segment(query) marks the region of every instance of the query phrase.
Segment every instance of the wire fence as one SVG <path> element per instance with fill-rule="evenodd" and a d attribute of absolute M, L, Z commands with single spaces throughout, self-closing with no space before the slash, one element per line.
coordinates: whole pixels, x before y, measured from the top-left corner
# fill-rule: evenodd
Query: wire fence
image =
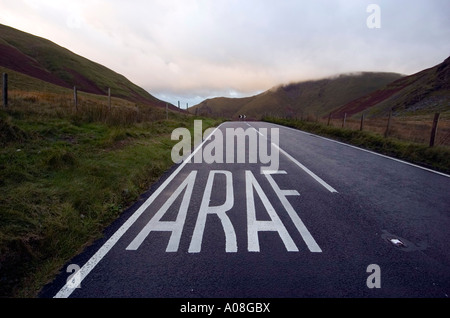
<path fill-rule="evenodd" d="M 446 112 L 442 113 L 433 113 L 417 115 L 403 116 L 396 116 L 392 112 L 385 116 L 370 117 L 363 115 L 359 117 L 343 115 L 339 117 L 333 116 L 327 116 L 323 117 L 316 114 L 284 115 L 273 112 L 267 112 L 264 117 L 292 119 L 306 122 L 315 123 L 325 126 L 341 129 L 365 131 L 386 137 L 395 138 L 404 141 L 431 146 L 439 146 L 450 147 L 450 114 Z"/>
<path fill-rule="evenodd" d="M 363 115 L 359 118 L 349 117 L 345 114 L 340 118 L 329 116 L 324 118 L 317 115 L 305 114 L 298 116 L 289 115 L 288 117 L 304 121 L 315 122 L 325 125 L 345 129 L 366 131 L 411 142 L 433 146 L 443 146 L 450 147 L 450 115 L 443 116 L 439 113 L 416 116 L 395 116 L 391 113 L 385 117 L 367 117 Z M 2 73 L 2 108 L 12 108 L 15 104 L 45 102 L 57 105 L 62 109 L 71 111 L 90 120 L 109 121 L 115 123 L 133 123 L 148 120 L 159 120 L 168 117 L 167 108 L 164 113 L 140 108 L 135 105 L 124 105 L 122 100 L 120 107 L 112 105 L 111 91 L 109 88 L 106 96 L 92 98 L 85 94 L 81 99 L 75 86 L 72 94 L 66 94 L 43 92 L 30 92 L 15 89 L 10 91 L 8 74 Z M 284 117 L 279 114 L 265 114 L 274 117 Z M 98 98 L 104 99 L 100 104 Z"/>
<path fill-rule="evenodd" d="M 130 101 L 111 96 L 111 89 L 108 88 L 108 94 L 103 96 L 81 92 L 74 86 L 72 93 L 70 89 L 60 87 L 47 89 L 44 87 L 40 89 L 26 87 L 23 82 L 7 75 L 5 72 L 2 76 L 3 82 L 0 98 L 1 104 L 1 108 L 12 112 L 19 111 L 63 118 L 69 116 L 75 119 L 90 122 L 102 122 L 115 125 L 126 125 L 144 122 L 149 122 L 168 119 L 169 111 L 153 107 L 146 107 Z"/>

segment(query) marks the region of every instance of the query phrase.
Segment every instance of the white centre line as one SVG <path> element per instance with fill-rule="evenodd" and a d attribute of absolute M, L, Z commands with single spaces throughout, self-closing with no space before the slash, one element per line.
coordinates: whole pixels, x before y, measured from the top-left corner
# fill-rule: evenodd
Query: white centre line
<path fill-rule="evenodd" d="M 331 142 L 338 144 L 358 150 L 375 155 L 381 157 L 417 168 L 426 171 L 449 178 L 450 178 L 449 174 L 444 173 L 434 170 L 417 165 L 406 161 L 385 155 L 366 149 L 362 148 L 335 140 L 318 135 L 293 128 L 277 124 L 270 124 L 276 126 L 286 129 L 299 133 L 312 136 Z"/>
<path fill-rule="evenodd" d="M 322 179 L 301 163 L 285 151 L 278 146 L 277 144 L 273 143 L 270 144 L 272 145 L 276 148 L 289 159 L 295 164 L 303 170 L 320 184 L 328 190 L 329 192 L 334 193 L 338 193 L 338 191 L 336 190 L 328 184 Z M 267 139 L 267 138 L 254 127 L 250 125 L 247 123 L 249 126 L 256 130 L 259 134 Z"/>
<path fill-rule="evenodd" d="M 338 191 L 336 190 L 319 177 L 305 166 L 299 162 L 293 157 L 286 152 L 277 145 L 273 143 L 271 144 L 274 146 L 289 159 L 308 174 L 324 187 L 330 192 L 333 193 L 338 193 Z"/>

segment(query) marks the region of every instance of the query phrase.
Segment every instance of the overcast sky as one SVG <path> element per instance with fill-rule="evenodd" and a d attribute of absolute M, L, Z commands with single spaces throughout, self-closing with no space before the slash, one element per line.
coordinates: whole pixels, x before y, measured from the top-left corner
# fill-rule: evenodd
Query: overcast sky
<path fill-rule="evenodd" d="M 157 97 L 174 104 L 181 100 L 182 107 L 195 105 L 205 99 L 218 96 L 237 97 L 253 95 L 279 84 L 326 77 L 342 73 L 364 71 L 383 71 L 412 74 L 440 63 L 450 55 L 450 0 L 76 0 L 0 0 L 0 23 L 46 38 L 80 55 L 104 65 L 125 76 Z M 377 21 L 376 11 L 366 11 L 370 4 L 378 4 L 380 15 Z M 368 28 L 367 19 L 371 22 L 379 22 L 379 28 Z"/>

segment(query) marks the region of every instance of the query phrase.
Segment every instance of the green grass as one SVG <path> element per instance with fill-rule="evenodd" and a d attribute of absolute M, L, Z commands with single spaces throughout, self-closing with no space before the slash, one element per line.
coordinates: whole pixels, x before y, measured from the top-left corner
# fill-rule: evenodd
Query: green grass
<path fill-rule="evenodd" d="M 177 141 L 171 141 L 170 135 L 174 128 L 186 127 L 193 131 L 193 116 L 170 112 L 168 121 L 163 110 L 151 109 L 122 100 L 116 100 L 115 111 L 106 111 L 103 97 L 85 94 L 81 98 L 81 108 L 76 112 L 69 102 L 64 102 L 64 93 L 55 95 L 26 91 L 16 94 L 8 109 L 0 109 L 0 256 L 1 272 L 0 297 L 35 297 L 41 288 L 53 278 L 64 263 L 81 251 L 88 244 L 101 237 L 103 229 L 113 221 L 173 165 L 170 155 L 172 147 Z M 203 129 L 217 125 L 222 121 L 203 118 Z"/>
<path fill-rule="evenodd" d="M 150 103 L 159 103 L 160 101 L 140 87 L 131 82 L 123 76 L 111 70 L 104 66 L 76 54 L 48 40 L 0 24 L 0 42 L 12 46 L 25 55 L 31 57 L 41 68 L 46 70 L 72 87 L 78 82 L 78 87 L 82 90 L 91 91 L 93 84 L 105 94 L 107 93 L 107 89 L 111 88 L 113 96 L 135 100 L 145 100 Z M 80 76 L 82 80 L 74 78 Z"/>
<path fill-rule="evenodd" d="M 293 116 L 326 116 L 333 110 L 355 99 L 372 92 L 401 77 L 401 75 L 392 73 L 374 73 L 367 72 L 356 75 L 352 74 L 342 75 L 334 78 L 293 83 L 272 88 L 260 94 L 254 96 L 242 98 L 214 98 L 203 102 L 193 107 L 192 111 L 202 114 L 213 116 L 230 117 L 236 118 L 239 114 L 246 114 L 248 118 L 260 119 L 264 114 L 276 116 L 282 116 L 286 114 Z"/>
<path fill-rule="evenodd" d="M 382 154 L 407 161 L 421 166 L 446 173 L 450 173 L 450 148 L 441 146 L 435 147 L 429 147 L 422 144 L 418 144 L 392 138 L 388 138 L 371 132 L 334 127 L 314 122 L 309 122 L 296 119 L 287 119 L 271 117 L 266 117 L 262 120 L 269 122 L 309 132 L 363 148 Z"/>

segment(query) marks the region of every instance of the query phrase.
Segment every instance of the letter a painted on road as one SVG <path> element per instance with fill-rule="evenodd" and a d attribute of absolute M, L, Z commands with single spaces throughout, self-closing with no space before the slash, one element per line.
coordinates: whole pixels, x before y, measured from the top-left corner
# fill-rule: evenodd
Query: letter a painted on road
<path fill-rule="evenodd" d="M 192 171 L 185 180 L 165 203 L 129 245 L 125 250 L 137 250 L 142 243 L 151 231 L 165 231 L 172 232 L 169 242 L 167 246 L 166 252 L 177 252 L 179 245 L 182 232 L 186 218 L 187 212 L 197 173 L 197 171 Z M 161 220 L 170 207 L 180 195 L 186 187 L 186 189 L 177 217 L 175 221 L 161 221 Z"/>
<path fill-rule="evenodd" d="M 248 252 L 260 252 L 258 233 L 262 231 L 276 231 L 279 235 L 288 251 L 298 252 L 298 249 L 269 200 L 251 171 L 246 171 L 246 187 L 247 209 L 248 231 Z M 256 215 L 254 195 L 254 189 L 255 189 L 263 203 L 270 217 L 271 221 L 262 221 L 256 220 Z"/>

